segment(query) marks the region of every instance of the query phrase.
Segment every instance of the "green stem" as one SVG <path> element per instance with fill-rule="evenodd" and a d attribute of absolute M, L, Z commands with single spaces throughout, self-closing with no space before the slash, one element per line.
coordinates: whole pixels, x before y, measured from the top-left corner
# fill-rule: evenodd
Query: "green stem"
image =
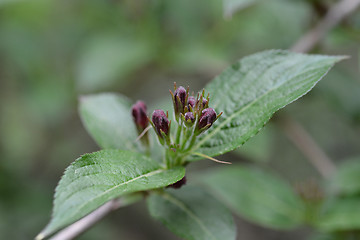
<path fill-rule="evenodd" d="M 192 133 L 192 131 L 190 130 L 186 131 L 184 134 L 184 138 L 181 144 L 180 149 L 181 151 L 184 150 L 185 147 L 188 140 Z"/>
<path fill-rule="evenodd" d="M 169 157 L 169 149 L 167 148 L 165 148 L 165 164 L 168 169 L 171 168 L 171 163 Z"/>
<path fill-rule="evenodd" d="M 185 153 L 186 152 L 190 151 L 194 144 L 197 136 L 195 135 L 197 134 L 193 133 L 189 144 L 187 148 L 185 149 Z"/>
<path fill-rule="evenodd" d="M 176 137 L 176 141 L 175 142 L 177 145 L 180 144 L 180 140 L 182 127 L 182 121 L 180 120 L 177 130 Z"/>

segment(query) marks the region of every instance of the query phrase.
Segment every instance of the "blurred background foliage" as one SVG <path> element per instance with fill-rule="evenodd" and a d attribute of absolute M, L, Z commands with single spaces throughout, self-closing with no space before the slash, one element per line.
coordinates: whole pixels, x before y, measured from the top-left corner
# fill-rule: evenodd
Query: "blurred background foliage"
<path fill-rule="evenodd" d="M 80 0 L 76 1 L 26 0 L 1 0 L 0 5 L 0 101 L 0 239 L 32 239 L 48 222 L 51 212 L 53 191 L 65 168 L 81 154 L 99 149 L 83 128 L 77 113 L 77 99 L 79 95 L 107 91 L 123 93 L 134 100 L 143 99 L 151 106 L 167 105 L 162 100 L 170 101 L 168 90 L 174 82 L 200 89 L 224 68 L 241 57 L 266 49 L 288 49 L 321 18 L 335 1 L 327 0 L 223 0 L 174 1 L 156 0 Z M 286 136 L 281 125 L 281 118 L 290 116 L 303 126 L 337 166 L 342 166 L 344 159 L 360 157 L 360 62 L 360 12 L 357 11 L 343 21 L 314 49 L 313 53 L 349 55 L 350 59 L 336 66 L 328 75 L 310 94 L 283 110 L 255 137 L 238 150 L 220 157 L 227 161 L 249 164 L 256 164 L 260 167 L 273 170 L 293 186 L 299 183 L 314 181 L 328 191 L 339 193 L 339 188 L 351 193 L 351 204 L 343 204 L 337 208 L 330 208 L 331 212 L 340 211 L 353 205 L 359 210 L 359 185 L 352 182 L 360 176 L 359 168 L 350 167 L 341 171 L 334 186 L 328 187 L 306 157 Z M 143 204 L 138 204 L 113 213 L 79 239 L 177 239 L 159 224 L 150 219 Z M 336 239 L 334 235 L 318 234 L 306 227 L 291 231 L 277 231 L 259 226 L 237 217 L 239 239 Z M 188 180 L 197 178 L 194 170 L 202 170 L 215 167 L 214 163 L 204 161 L 189 167 Z M 352 172 L 353 178 L 348 179 L 346 170 Z"/>

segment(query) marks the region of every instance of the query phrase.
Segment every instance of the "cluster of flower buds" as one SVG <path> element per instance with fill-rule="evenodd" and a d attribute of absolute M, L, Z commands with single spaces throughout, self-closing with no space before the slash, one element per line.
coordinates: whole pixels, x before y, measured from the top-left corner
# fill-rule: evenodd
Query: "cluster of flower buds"
<path fill-rule="evenodd" d="M 214 109 L 209 107 L 209 94 L 205 97 L 205 92 L 203 89 L 202 93 L 197 95 L 197 97 L 189 94 L 189 88 L 178 87 L 178 89 L 174 83 L 174 93 L 170 91 L 172 98 L 174 110 L 174 115 L 177 129 L 175 138 L 171 138 L 171 122 L 169 119 L 168 112 L 158 109 L 154 111 L 150 119 L 146 114 L 147 110 L 145 103 L 141 101 L 136 102 L 132 108 L 133 119 L 138 131 L 140 139 L 149 146 L 148 137 L 147 135 L 145 139 L 142 138 L 146 135 L 150 123 L 157 135 L 160 143 L 166 147 L 165 156 L 164 160 L 167 167 L 170 168 L 179 165 L 184 164 L 185 160 L 184 156 L 191 151 L 191 147 L 193 146 L 198 135 L 199 135 L 211 127 L 220 116 L 222 113 L 217 115 Z M 186 177 L 183 178 L 174 184 L 167 186 L 173 188 L 179 188 L 186 183 Z"/>
<path fill-rule="evenodd" d="M 212 126 L 213 123 L 220 117 L 221 113 L 217 115 L 214 109 L 209 107 L 209 94 L 205 98 L 204 91 L 196 97 L 189 95 L 189 88 L 185 89 L 184 87 L 176 87 L 176 84 L 174 84 L 174 93 L 170 92 L 172 97 L 174 109 L 175 118 L 179 123 L 179 119 L 184 123 L 186 127 L 192 127 L 195 123 L 195 134 L 197 135 L 203 132 Z"/>
<path fill-rule="evenodd" d="M 196 136 L 209 129 L 220 116 L 222 114 L 217 115 L 214 109 L 209 107 L 209 93 L 205 98 L 204 91 L 196 97 L 189 95 L 189 88 L 185 89 L 183 86 L 177 87 L 174 83 L 174 93 L 170 91 L 172 98 L 174 110 L 175 120 L 179 124 L 178 128 L 185 126 L 189 133 L 192 133 Z M 158 136 L 159 140 L 162 145 L 166 144 L 168 146 L 172 145 L 170 135 L 170 130 L 171 122 L 168 118 L 168 113 L 158 109 L 154 111 L 150 120 L 146 114 L 146 104 L 139 100 L 133 107 L 132 110 L 134 121 L 138 130 L 139 134 L 145 130 L 150 122 Z"/>

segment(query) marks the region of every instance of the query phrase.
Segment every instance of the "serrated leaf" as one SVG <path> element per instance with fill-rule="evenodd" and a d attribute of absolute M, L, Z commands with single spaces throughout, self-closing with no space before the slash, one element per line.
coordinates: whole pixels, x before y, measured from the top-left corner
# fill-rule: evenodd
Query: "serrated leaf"
<path fill-rule="evenodd" d="M 225 168 L 206 174 L 202 179 L 205 184 L 213 191 L 215 195 L 241 216 L 250 221 L 263 226 L 278 229 L 289 229 L 299 226 L 303 221 L 303 217 L 304 207 L 301 201 L 289 185 L 281 179 L 261 170 L 247 167 L 233 166 Z"/>
<path fill-rule="evenodd" d="M 100 147 L 105 149 L 112 148 L 127 150 L 131 150 L 133 151 L 137 149 L 137 145 L 134 143 L 137 137 L 137 133 L 131 114 L 131 102 L 125 97 L 119 94 L 107 93 L 91 95 L 82 96 L 80 99 L 79 111 L 82 121 L 89 134 L 90 134 Z"/>
<path fill-rule="evenodd" d="M 344 198 L 332 199 L 326 202 L 323 206 L 320 214 L 317 220 L 316 227 L 323 231 L 336 231 L 351 230 L 360 229 L 360 219 L 359 215 L 360 211 L 360 197 L 352 197 L 350 198 Z"/>
<path fill-rule="evenodd" d="M 240 146 L 259 131 L 276 111 L 302 96 L 312 89 L 319 80 L 327 73 L 334 63 L 344 59 L 344 57 L 299 54 L 281 50 L 271 50 L 255 54 L 242 59 L 223 72 L 205 87 L 211 98 L 210 106 L 214 108 L 217 113 L 224 112 L 215 124 L 200 137 L 193 148 L 193 152 L 200 152 L 209 156 L 214 156 L 228 152 Z"/>
<path fill-rule="evenodd" d="M 178 190 L 168 190 L 164 192 L 150 196 L 147 202 L 151 216 L 160 221 L 170 230 L 177 235 L 184 239 L 193 240 L 208 240 L 213 239 L 226 240 L 235 239 L 236 235 L 236 230 L 231 213 L 219 202 L 201 188 L 186 186 Z"/>
<path fill-rule="evenodd" d="M 158 163 L 141 154 L 127 151 L 117 150 L 104 150 L 97 152 L 83 155 L 67 168 L 56 189 L 52 218 L 50 222 L 47 226 L 40 234 L 43 238 L 83 217 L 110 200 L 134 192 L 164 187 L 176 182 L 184 177 L 185 171 L 184 167 L 179 167 L 167 170 L 162 168 Z"/>
<path fill-rule="evenodd" d="M 332 181 L 331 180 L 332 188 L 336 191 L 338 191 L 343 194 L 352 195 L 360 193 L 360 157 L 356 157 L 356 158 L 346 161 L 340 165 Z"/>

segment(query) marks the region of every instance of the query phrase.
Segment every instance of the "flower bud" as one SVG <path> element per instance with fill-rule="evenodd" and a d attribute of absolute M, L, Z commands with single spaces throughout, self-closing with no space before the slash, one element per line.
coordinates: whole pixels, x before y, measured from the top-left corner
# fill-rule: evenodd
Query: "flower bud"
<path fill-rule="evenodd" d="M 198 123 L 197 129 L 201 132 L 209 128 L 215 121 L 217 117 L 215 110 L 211 108 L 207 108 L 202 111 L 201 116 Z"/>
<path fill-rule="evenodd" d="M 153 113 L 152 118 L 152 122 L 156 132 L 158 134 L 160 142 L 163 144 L 164 137 L 167 142 L 171 139 L 169 139 L 170 129 L 170 123 L 166 115 L 163 110 L 155 110 Z"/>
<path fill-rule="evenodd" d="M 140 134 L 146 127 L 147 127 L 149 123 L 146 113 L 147 109 L 146 104 L 142 101 L 137 101 L 132 107 L 132 113 L 133 119 Z"/>
<path fill-rule="evenodd" d="M 186 103 L 187 93 L 186 89 L 183 87 L 181 86 L 175 90 L 174 95 L 173 102 L 174 100 L 174 110 L 176 118 L 178 119 L 180 113 L 184 113 L 184 108 Z"/>
<path fill-rule="evenodd" d="M 204 108 L 208 107 L 208 100 L 207 99 L 203 97 L 202 100 L 202 107 Z"/>
<path fill-rule="evenodd" d="M 190 105 L 193 109 L 196 103 L 196 100 L 194 96 L 189 96 L 188 99 L 188 107 L 190 110 Z"/>
<path fill-rule="evenodd" d="M 175 100 L 176 104 L 178 100 L 177 101 L 177 97 L 179 97 L 179 99 L 182 105 L 185 106 L 186 98 L 186 89 L 184 87 L 180 86 L 180 87 L 176 89 L 174 93 Z"/>
<path fill-rule="evenodd" d="M 195 120 L 195 118 L 192 112 L 187 112 L 184 117 L 186 126 L 191 127 L 193 124 Z"/>

